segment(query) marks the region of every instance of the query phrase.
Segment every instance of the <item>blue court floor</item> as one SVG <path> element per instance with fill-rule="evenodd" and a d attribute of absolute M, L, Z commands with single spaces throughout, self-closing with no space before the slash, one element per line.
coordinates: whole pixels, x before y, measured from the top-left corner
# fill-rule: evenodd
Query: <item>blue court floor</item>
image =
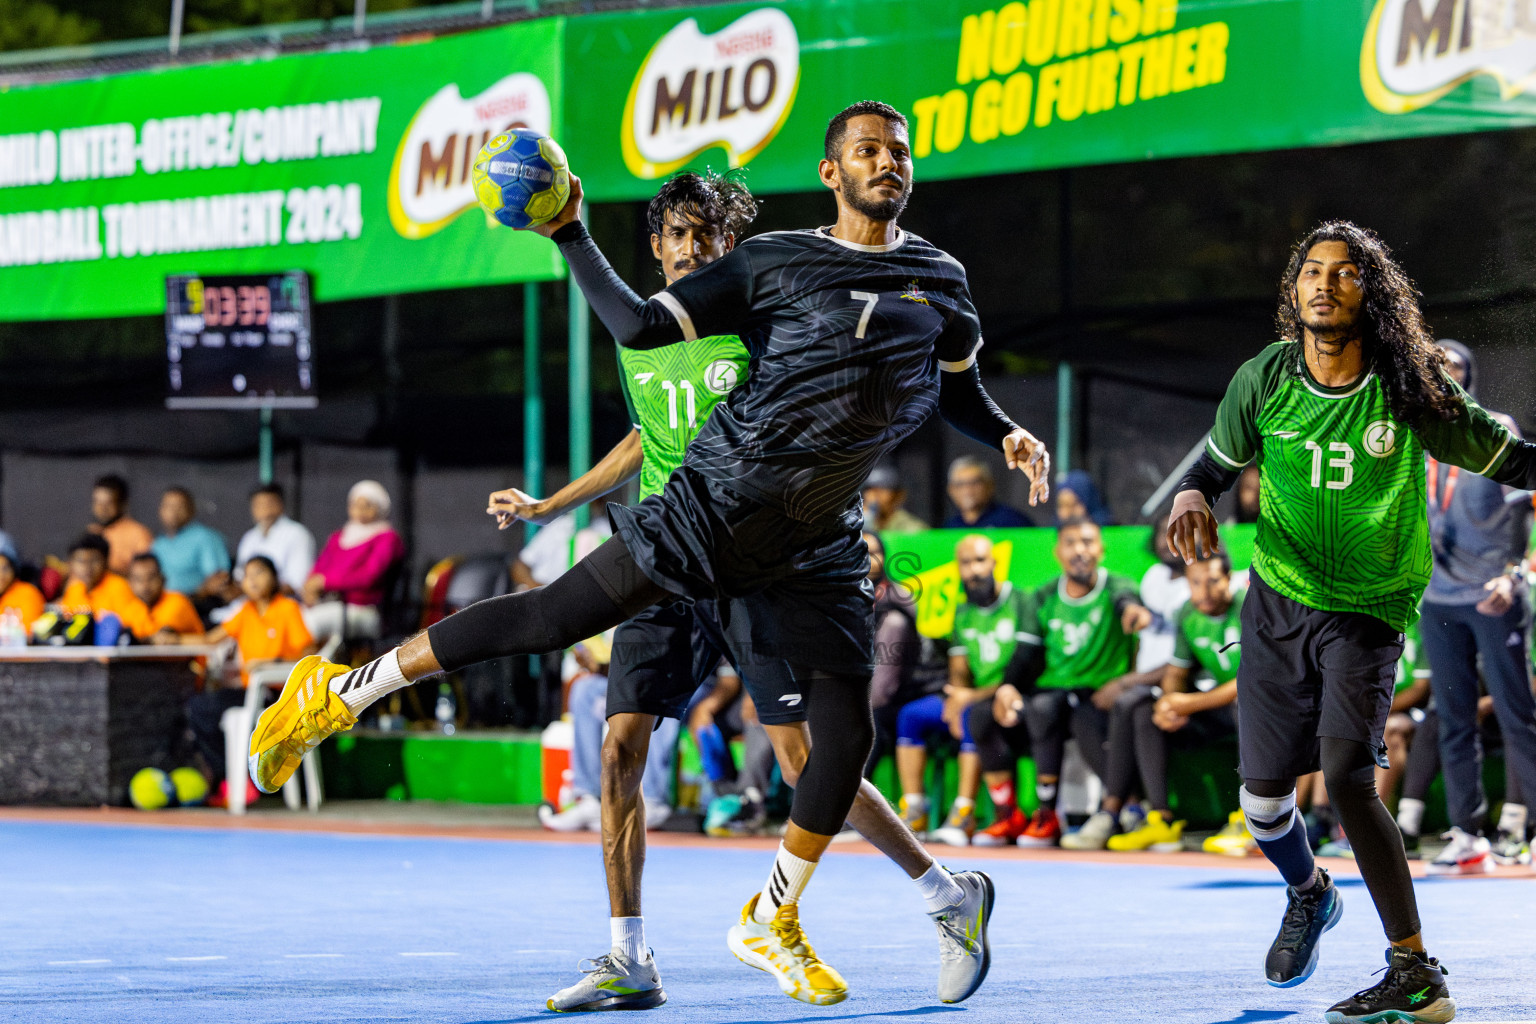
<path fill-rule="evenodd" d="M 30 1022 L 500 1022 L 552 1020 L 542 1001 L 576 977 L 576 960 L 607 950 L 608 938 L 599 849 L 593 844 L 10 822 L 0 826 L 0 1019 Z M 838 1007 L 816 1008 L 783 998 L 768 977 L 738 964 L 725 948 L 724 931 L 768 870 L 772 853 L 758 849 L 658 847 L 647 862 L 647 927 L 671 1001 L 646 1019 L 677 1024 L 839 1020 L 929 1022 L 1134 1021 L 1215 1024 L 1319 1021 L 1326 1005 L 1371 982 L 1385 943 L 1359 880 L 1345 881 L 1345 919 L 1326 939 L 1320 971 L 1301 989 L 1270 990 L 1259 969 L 1283 902 L 1282 888 L 1263 870 L 1056 861 L 978 860 L 997 882 L 993 969 L 985 987 L 965 1005 L 946 1008 L 933 1000 L 937 944 L 914 889 L 892 865 L 873 855 L 834 851 L 811 882 L 802 917 L 819 953 L 847 976 L 853 995 Z M 1447 963 L 1463 1021 L 1536 1019 L 1536 877 L 1423 882 L 1418 890 L 1432 952 Z"/>

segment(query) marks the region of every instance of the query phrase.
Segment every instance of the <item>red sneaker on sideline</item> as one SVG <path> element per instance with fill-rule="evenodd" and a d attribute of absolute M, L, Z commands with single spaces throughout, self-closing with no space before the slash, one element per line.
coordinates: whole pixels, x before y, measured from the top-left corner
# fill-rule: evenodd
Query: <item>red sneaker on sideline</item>
<path fill-rule="evenodd" d="M 1017 845 L 1025 847 L 1050 847 L 1058 845 L 1062 830 L 1058 816 L 1053 809 L 1039 808 L 1016 840 Z"/>

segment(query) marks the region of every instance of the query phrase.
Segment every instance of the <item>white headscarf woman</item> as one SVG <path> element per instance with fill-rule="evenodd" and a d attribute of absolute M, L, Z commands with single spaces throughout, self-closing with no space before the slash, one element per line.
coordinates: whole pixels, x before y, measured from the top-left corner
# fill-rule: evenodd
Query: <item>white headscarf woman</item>
<path fill-rule="evenodd" d="M 373 480 L 363 480 L 356 483 L 350 488 L 347 499 L 348 519 L 340 531 L 339 544 L 344 550 L 354 548 L 393 528 L 388 518 L 391 510 L 391 499 L 383 485 Z"/>

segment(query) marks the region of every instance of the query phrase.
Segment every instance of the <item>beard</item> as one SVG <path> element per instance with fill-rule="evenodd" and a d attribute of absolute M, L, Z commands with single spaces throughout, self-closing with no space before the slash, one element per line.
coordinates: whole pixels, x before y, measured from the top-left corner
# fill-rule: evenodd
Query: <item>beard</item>
<path fill-rule="evenodd" d="M 991 579 L 982 579 L 974 581 L 966 580 L 962 581 L 967 601 L 973 605 L 984 607 L 990 605 L 996 596 L 997 588 L 995 580 Z"/>
<path fill-rule="evenodd" d="M 1338 355 L 1349 343 L 1361 336 L 1359 315 L 1347 322 L 1325 323 L 1308 317 L 1308 310 L 1302 309 L 1299 318 L 1304 328 L 1312 334 L 1323 354 L 1330 356 Z"/>
<path fill-rule="evenodd" d="M 885 179 L 879 179 L 867 184 L 858 182 L 857 178 L 841 167 L 843 185 L 843 195 L 849 206 L 862 215 L 878 221 L 895 221 L 904 210 L 912 192 L 912 183 L 910 178 L 902 180 L 900 195 L 884 199 L 873 192 L 873 186 Z"/>

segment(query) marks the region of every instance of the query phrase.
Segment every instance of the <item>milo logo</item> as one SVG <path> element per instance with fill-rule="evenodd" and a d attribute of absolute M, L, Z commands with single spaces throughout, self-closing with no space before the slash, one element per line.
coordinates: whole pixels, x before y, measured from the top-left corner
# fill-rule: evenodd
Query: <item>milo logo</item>
<path fill-rule="evenodd" d="M 1536 11 L 1529 3 L 1506 0 L 1377 0 L 1366 30 L 1361 53 L 1361 76 L 1364 93 L 1374 107 L 1388 114 L 1407 113 L 1429 105 L 1472 78 L 1484 74 L 1496 80 L 1505 101 L 1527 90 L 1536 71 Z"/>
<path fill-rule="evenodd" d="M 626 103 L 621 142 L 626 167 L 638 178 L 653 179 L 669 174 L 712 146 L 724 147 L 730 167 L 744 165 L 765 148 L 782 127 L 792 107 L 799 81 L 799 45 L 796 29 L 789 16 L 779 9 L 765 8 L 747 14 L 712 35 L 704 35 L 692 17 L 678 24 L 656 43 L 637 72 Z"/>
<path fill-rule="evenodd" d="M 543 82 L 534 73 L 518 72 L 504 77 L 476 95 L 464 98 L 457 83 L 445 84 L 424 103 L 408 125 L 395 154 L 388 186 L 387 202 L 391 223 L 401 236 L 415 240 L 436 233 L 462 213 L 478 204 L 470 178 L 475 155 L 490 138 L 512 127 L 526 127 L 549 135 L 552 121 L 550 98 Z"/>

